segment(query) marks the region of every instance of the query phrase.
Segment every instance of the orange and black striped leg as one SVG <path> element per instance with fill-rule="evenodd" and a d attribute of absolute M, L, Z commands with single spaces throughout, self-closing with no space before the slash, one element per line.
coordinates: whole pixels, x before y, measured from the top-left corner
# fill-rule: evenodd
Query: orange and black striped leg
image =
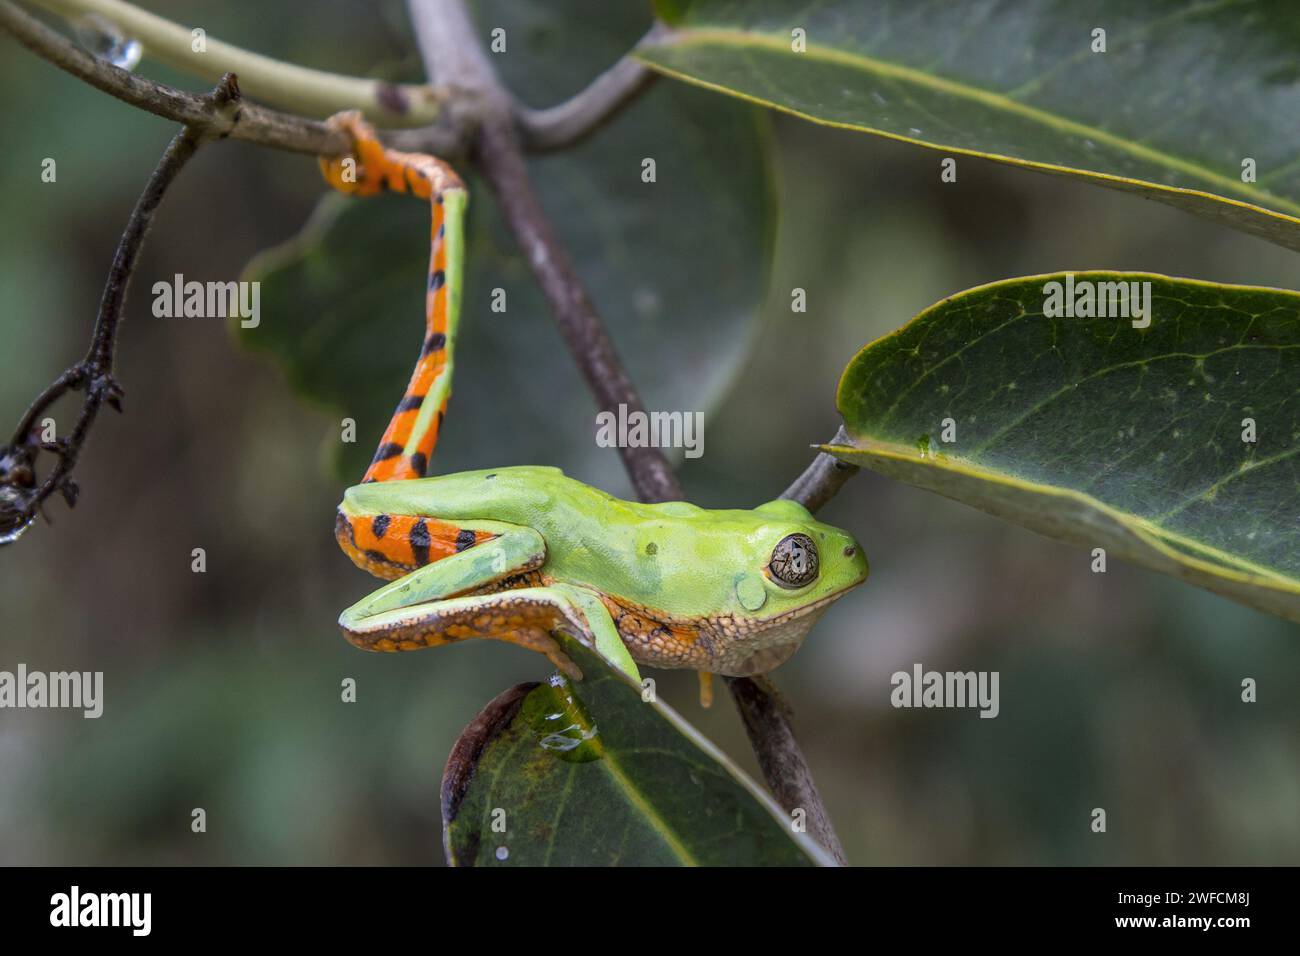
<path fill-rule="evenodd" d="M 471 525 L 450 522 L 424 516 L 371 510 L 359 510 L 346 503 L 338 509 L 335 526 L 335 537 L 341 548 L 358 567 L 378 577 L 391 580 L 401 577 L 423 566 L 458 554 L 495 538 L 498 532 L 488 528 L 512 530 L 515 526 L 502 523 L 476 522 Z"/>
<path fill-rule="evenodd" d="M 449 340 L 448 311 L 450 291 L 446 282 L 445 210 L 441 200 L 433 204 L 430 271 L 426 295 L 426 328 L 419 355 L 406 391 L 382 437 L 375 455 L 361 482 L 400 480 L 424 477 L 429 458 L 437 442 L 449 393 L 451 344 Z"/>
<path fill-rule="evenodd" d="M 545 543 L 540 534 L 531 528 L 500 522 L 474 522 L 470 531 L 483 537 L 481 543 L 421 567 L 387 584 L 342 613 L 339 622 L 346 638 L 357 646 L 372 650 L 396 651 L 443 645 L 471 638 L 504 640 L 544 654 L 563 672 L 579 680 L 582 675 L 551 636 L 560 630 L 595 650 L 637 682 L 641 677 L 599 595 L 586 589 L 562 584 L 543 587 L 525 586 L 527 573 L 540 568 L 545 560 Z"/>
<path fill-rule="evenodd" d="M 477 521 L 460 530 L 476 536 L 481 543 L 473 544 L 449 555 L 434 555 L 425 546 L 417 545 L 424 553 L 412 556 L 422 565 L 373 592 L 343 614 L 353 620 L 397 608 L 473 593 L 502 581 L 536 569 L 545 561 L 546 549 L 542 536 L 532 528 L 503 522 Z"/>
<path fill-rule="evenodd" d="M 495 522 L 484 522 L 474 527 L 491 535 L 484 543 L 424 566 L 380 588 L 342 613 L 339 623 L 347 639 L 365 649 L 396 651 L 443 645 L 474 637 L 504 640 L 543 653 L 564 672 L 579 678 L 581 674 L 549 635 L 558 628 L 582 638 L 591 634 L 581 609 L 545 588 L 522 588 L 486 594 L 472 593 L 540 566 L 545 559 L 545 544 L 540 534 L 530 528 Z"/>
<path fill-rule="evenodd" d="M 462 233 L 467 193 L 453 169 L 434 157 L 387 149 L 379 142 L 373 129 L 356 112 L 332 116 L 329 123 L 350 133 L 355 145 L 355 157 L 321 160 L 325 179 L 339 191 L 368 196 L 383 190 L 407 193 L 430 201 L 432 213 L 430 262 L 426 292 L 426 326 L 420 354 L 405 394 L 382 437 L 375 456 L 362 481 L 367 482 L 410 479 L 423 477 L 439 434 L 450 390 L 453 345 L 459 305 L 457 301 L 462 262 Z M 350 171 L 346 159 L 355 162 Z"/>
<path fill-rule="evenodd" d="M 497 583 L 539 567 L 545 561 L 545 544 L 540 534 L 530 528 L 497 522 L 475 523 L 475 532 L 484 535 L 484 543 L 433 561 L 389 583 L 343 612 L 338 622 L 349 641 L 364 649 L 392 651 L 444 645 L 473 637 L 491 638 L 512 642 L 544 654 L 568 674 L 577 671 L 548 633 L 561 625 L 582 631 L 581 617 L 531 594 L 536 588 L 472 595 Z"/>

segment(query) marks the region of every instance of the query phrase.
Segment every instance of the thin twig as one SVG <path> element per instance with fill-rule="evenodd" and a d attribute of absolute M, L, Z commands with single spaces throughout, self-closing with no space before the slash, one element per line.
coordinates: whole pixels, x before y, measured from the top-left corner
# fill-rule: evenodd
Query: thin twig
<path fill-rule="evenodd" d="M 100 13 L 129 37 L 144 41 L 148 57 L 199 76 L 235 71 L 247 95 L 311 114 L 359 107 L 375 122 L 408 125 L 438 116 L 438 121 L 419 129 L 386 129 L 380 133 L 385 144 L 401 150 L 427 152 L 451 159 L 462 157 L 470 134 L 488 109 L 467 87 L 393 85 L 302 68 L 207 38 L 205 54 L 190 53 L 188 29 L 118 0 L 32 0 L 67 17 L 84 12 Z M 31 50 L 85 82 L 138 108 L 189 126 L 212 129 L 218 121 L 201 96 L 136 75 L 91 54 L 7 0 L 0 0 L 0 24 Z M 574 144 L 597 130 L 652 83 L 657 75 L 630 58 L 623 58 L 572 99 L 549 109 L 533 110 L 510 102 L 528 152 L 553 151 Z M 285 113 L 246 101 L 237 126 L 221 131 L 235 139 L 312 155 L 342 155 L 352 147 L 345 133 L 303 116 Z M 426 41 L 420 37 L 427 61 L 444 65 L 438 75 L 463 78 L 490 69 L 478 43 L 468 51 L 453 44 L 429 54 Z M 656 38 L 663 28 L 657 24 L 641 42 Z M 453 7 L 435 14 L 456 16 Z M 436 31 L 438 37 L 457 31 Z M 490 93 L 505 92 L 492 85 Z"/>
<path fill-rule="evenodd" d="M 782 498 L 796 501 L 814 513 L 835 496 L 843 485 L 860 470 L 859 466 L 853 465 L 824 452 L 819 452 L 807 468 L 782 494 Z M 842 426 L 828 444 L 836 445 L 849 443 L 849 438 Z"/>
<path fill-rule="evenodd" d="M 28 408 L 8 445 L 0 450 L 0 538 L 13 541 L 31 522 L 49 496 L 59 490 L 70 507 L 76 504 L 77 486 L 71 475 L 86 439 L 103 403 L 121 411 L 122 390 L 114 378 L 116 336 L 123 317 L 126 297 L 139 254 L 158 207 L 171 184 L 202 143 L 214 135 L 215 124 L 202 127 L 186 126 L 172 138 L 136 203 L 122 235 L 104 289 L 87 353 L 80 362 L 64 371 Z M 74 389 L 84 392 L 81 411 L 70 436 L 51 443 L 38 441 L 37 420 L 58 399 Z M 234 123 L 242 107 L 238 84 L 231 73 L 205 98 L 205 111 Z M 43 480 L 36 484 L 36 462 L 41 451 L 52 452 L 57 460 Z"/>
<path fill-rule="evenodd" d="M 791 710 L 768 676 L 753 678 L 730 678 L 727 683 L 764 776 L 778 803 L 788 812 L 803 809 L 809 834 L 842 865 L 847 863 L 843 847 L 834 829 L 814 780 L 811 770 L 793 733 Z"/>
<path fill-rule="evenodd" d="M 121 31 L 122 36 L 141 43 L 151 59 L 211 83 L 229 71 L 238 75 L 248 95 L 301 115 L 322 117 L 347 109 L 362 109 L 371 121 L 384 126 L 426 126 L 437 120 L 441 99 L 429 86 L 388 83 L 368 78 L 347 76 L 288 63 L 203 35 L 201 48 L 196 50 L 192 28 L 202 24 L 181 25 L 122 0 L 29 0 L 69 20 L 91 15 Z"/>
<path fill-rule="evenodd" d="M 531 152 L 553 151 L 572 146 L 604 126 L 625 106 L 647 89 L 659 76 L 629 56 L 625 56 L 569 100 L 550 108 L 537 110 L 516 104 L 515 113 L 525 148 Z M 639 43 L 644 44 L 660 38 L 667 30 L 662 23 L 656 22 Z"/>
<path fill-rule="evenodd" d="M 219 115 L 208 98 L 161 84 L 125 70 L 91 54 L 7 0 L 0 0 L 0 25 L 38 55 L 85 82 L 133 106 L 212 135 L 220 135 L 281 149 L 315 155 L 343 155 L 353 147 L 348 135 L 319 122 L 244 102 L 237 117 Z M 427 151 L 454 157 L 463 151 L 460 136 L 443 124 L 416 130 L 385 131 L 384 142 L 399 149 Z"/>

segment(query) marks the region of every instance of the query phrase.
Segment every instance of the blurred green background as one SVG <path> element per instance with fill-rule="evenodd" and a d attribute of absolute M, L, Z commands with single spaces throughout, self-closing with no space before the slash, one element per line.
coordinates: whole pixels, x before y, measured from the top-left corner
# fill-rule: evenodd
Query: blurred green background
<path fill-rule="evenodd" d="M 375 586 L 332 543 L 332 512 L 343 487 L 322 462 L 339 416 L 298 400 L 270 362 L 241 350 L 220 320 L 154 319 L 148 289 L 157 278 L 233 279 L 254 254 L 295 234 L 324 190 L 311 159 L 228 141 L 201 151 L 168 196 L 143 255 L 119 348 L 126 414 L 101 417 L 77 471 L 84 492 L 75 512 L 51 500 L 52 518 L 0 553 L 0 668 L 104 670 L 105 716 L 93 721 L 69 711 L 0 711 L 0 863 L 440 864 L 439 778 L 450 745 L 483 704 L 510 684 L 547 675 L 545 661 L 495 641 L 402 656 L 366 655 L 343 642 L 335 623 L 339 610 Z M 821 515 L 853 531 L 873 560 L 869 583 L 831 609 L 797 656 L 775 674 L 852 863 L 1296 864 L 1300 855 L 1300 629 L 1159 576 L 1113 563 L 1105 575 L 1090 573 L 1088 552 L 1048 541 L 931 494 L 861 474 Z M 1135 269 L 1221 281 L 1296 287 L 1295 254 L 1132 196 L 962 158 L 956 184 L 941 184 L 937 153 L 772 116 L 770 143 L 780 205 L 769 291 L 729 391 L 705 422 L 705 455 L 681 468 L 690 498 L 703 506 L 748 506 L 776 495 L 810 460 L 808 445 L 835 432 L 835 381 L 854 351 L 944 296 L 998 278 L 1069 269 Z M 0 167 L 0 407 L 10 428 L 33 395 L 84 350 L 106 272 L 127 214 L 173 128 L 82 85 L 4 38 L 0 37 L 5 162 Z M 167 16 L 203 24 L 211 35 L 295 62 L 345 72 L 418 80 L 420 72 L 401 3 L 345 0 L 249 5 L 185 2 L 166 4 Z M 557 448 L 547 462 L 514 459 L 511 422 L 483 405 L 454 400 L 435 470 L 544 462 L 627 495 L 614 450 Z M 1001 671 L 1001 716 L 889 708 L 890 673 L 921 661 L 927 668 Z M 663 696 L 753 773 L 758 771 L 729 700 L 700 711 L 693 674 L 656 673 Z M 496 387 L 508 397 L 520 379 L 572 379 L 575 370 L 546 314 L 511 315 L 547 348 L 526 367 L 501 367 Z M 665 223 L 659 259 L 640 263 L 650 288 L 683 252 Z M 568 2 L 576 36 L 607 4 Z M 147 74 L 194 90 L 202 85 L 145 62 Z M 586 417 L 554 423 L 566 435 L 590 434 Z M 1242 678 L 1258 680 L 1259 703 L 1240 703 Z M 1107 808 L 1108 833 L 1089 831 L 1091 808 Z M 42 158 L 58 159 L 58 183 L 40 183 Z M 357 678 L 358 703 L 340 703 L 342 678 Z M 791 288 L 807 289 L 808 312 L 790 312 Z M 191 548 L 207 549 L 207 573 L 191 573 Z M 192 808 L 207 810 L 207 833 L 190 832 Z M 497 435 L 490 458 L 465 435 Z M 504 56 L 527 55 L 527 33 Z M 600 261 L 578 263 L 590 279 Z"/>

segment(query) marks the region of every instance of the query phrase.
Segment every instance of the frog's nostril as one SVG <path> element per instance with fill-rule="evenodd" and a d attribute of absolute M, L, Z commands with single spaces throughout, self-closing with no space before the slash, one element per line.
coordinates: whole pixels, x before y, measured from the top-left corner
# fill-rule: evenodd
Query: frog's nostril
<path fill-rule="evenodd" d="M 843 553 L 846 558 L 850 558 L 854 556 L 856 552 L 855 547 L 851 546 L 846 546 L 843 551 Z"/>

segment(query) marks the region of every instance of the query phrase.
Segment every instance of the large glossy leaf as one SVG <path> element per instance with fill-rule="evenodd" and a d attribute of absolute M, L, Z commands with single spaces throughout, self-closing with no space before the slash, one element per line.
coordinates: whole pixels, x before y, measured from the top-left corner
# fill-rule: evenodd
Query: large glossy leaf
<path fill-rule="evenodd" d="M 829 856 L 804 833 L 794 833 L 790 817 L 720 751 L 663 702 L 645 700 L 641 687 L 609 669 L 597 655 L 569 640 L 565 649 L 584 671 L 584 680 L 573 682 L 558 675 L 545 683 L 520 685 L 494 699 L 466 729 L 449 758 L 442 785 L 445 850 L 451 865 L 834 865 Z"/>
<path fill-rule="evenodd" d="M 773 193 L 759 111 L 675 85 L 654 90 L 610 127 L 574 151 L 529 161 L 544 202 L 649 408 L 707 411 L 721 398 L 748 349 L 763 293 L 771 254 Z M 299 238 L 253 262 L 248 276 L 262 280 L 262 325 L 239 333 L 244 344 L 272 354 L 301 393 L 358 421 L 357 442 L 343 447 L 341 479 L 359 477 L 404 387 L 420 347 L 429 220 L 428 206 L 404 197 L 351 199 L 329 195 Z M 593 403 L 534 284 L 526 262 L 499 220 L 491 193 L 472 180 L 465 303 L 454 393 L 444 436 L 432 466 L 438 471 L 519 463 L 557 464 L 603 484 L 623 481 L 615 454 L 596 446 Z M 580 15 L 581 4 L 477 3 L 483 24 L 507 28 L 509 53 L 494 55 L 494 64 L 539 103 L 558 102 L 625 52 L 648 25 L 651 13 L 638 5 L 617 5 Z M 644 158 L 656 160 L 656 182 L 641 181 Z M 505 290 L 505 313 L 491 310 L 495 289 Z"/>
<path fill-rule="evenodd" d="M 1300 22 L 1288 0 L 1093 2 L 1070 0 L 943 2 L 939 0 L 659 0 L 658 9 L 676 33 L 640 51 L 645 62 L 671 75 L 821 122 L 942 149 L 1080 177 L 1178 206 L 1294 249 L 1300 247 L 1300 128 L 1287 119 L 1300 114 Z M 1105 30 L 1106 52 L 1092 52 L 1095 29 Z M 1243 159 L 1255 162 L 1256 182 L 1243 182 Z M 792 50 L 795 29 L 805 30 L 806 51 Z"/>
<path fill-rule="evenodd" d="M 841 458 L 943 494 L 1040 532 L 1086 545 L 1181 578 L 1273 614 L 1300 621 L 1300 294 L 1131 273 L 1080 273 L 1072 278 L 1077 299 L 1090 282 L 1150 282 L 1150 325 L 1139 329 L 1130 318 L 1046 317 L 1054 282 L 1067 283 L 1064 275 L 1015 279 L 972 289 L 936 304 L 901 329 L 866 347 L 851 361 L 839 385 L 838 404 L 852 442 L 827 448 Z"/>

